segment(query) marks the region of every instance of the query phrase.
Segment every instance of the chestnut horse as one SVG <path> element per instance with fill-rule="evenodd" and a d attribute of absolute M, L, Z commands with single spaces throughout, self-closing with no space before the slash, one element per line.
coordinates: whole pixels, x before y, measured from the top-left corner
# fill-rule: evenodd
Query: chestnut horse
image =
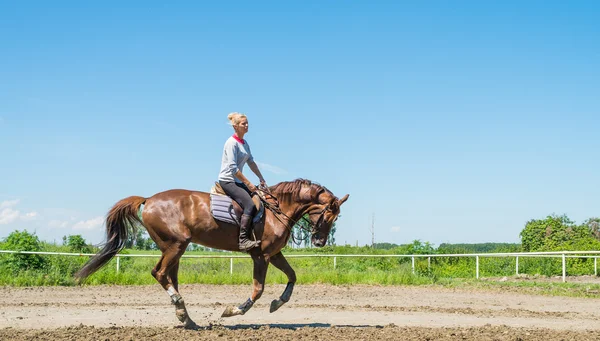
<path fill-rule="evenodd" d="M 105 265 L 124 247 L 126 241 L 138 223 L 143 226 L 163 254 L 151 273 L 167 292 L 176 308 L 176 315 L 186 328 L 192 328 L 197 325 L 189 318 L 183 299 L 178 290 L 178 278 L 179 260 L 190 243 L 196 243 L 212 248 L 239 252 L 238 244 L 239 226 L 215 220 L 210 211 L 210 194 L 204 192 L 175 189 L 158 193 L 148 198 L 133 196 L 123 199 L 115 204 L 109 212 L 106 219 L 106 242 L 103 248 L 84 265 L 75 276 L 78 281 L 82 281 Z M 249 299 L 237 307 L 227 307 L 222 316 L 226 317 L 245 314 L 262 295 L 268 266 L 270 262 L 287 276 L 288 283 L 280 298 L 272 301 L 270 311 L 274 312 L 290 299 L 296 279 L 296 274 L 281 252 L 291 236 L 291 230 L 294 224 L 308 214 L 312 244 L 320 248 L 325 245 L 332 226 L 340 212 L 340 206 L 348 199 L 349 195 L 339 199 L 325 187 L 304 179 L 298 179 L 294 181 L 280 183 L 263 190 L 263 196 L 270 196 L 271 200 L 263 201 L 266 207 L 264 216 L 253 227 L 256 238 L 261 240 L 260 246 L 249 251 L 254 266 L 253 273 L 253 292 Z M 140 220 L 138 212 L 142 204 L 144 205 Z"/>

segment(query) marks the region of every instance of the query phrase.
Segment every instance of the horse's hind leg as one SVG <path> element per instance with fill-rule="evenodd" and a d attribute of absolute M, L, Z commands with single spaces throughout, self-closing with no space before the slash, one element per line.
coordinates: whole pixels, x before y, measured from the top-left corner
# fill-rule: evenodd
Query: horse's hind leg
<path fill-rule="evenodd" d="M 273 256 L 272 256 L 270 260 L 273 265 L 284 273 L 288 278 L 288 282 L 286 287 L 279 299 L 274 300 L 271 302 L 270 311 L 272 313 L 281 307 L 284 303 L 288 302 L 291 297 L 293 290 L 294 285 L 296 281 L 296 276 L 295 272 L 289 264 L 281 252 L 280 252 Z"/>
<path fill-rule="evenodd" d="M 177 276 L 179 265 L 179 260 L 185 251 L 189 241 L 188 239 L 181 241 L 176 241 L 164 249 L 162 256 L 152 272 L 153 277 L 158 281 L 167 292 L 176 308 L 176 316 L 183 323 L 186 328 L 191 328 L 196 325 L 188 316 L 183 299 L 178 291 L 178 280 Z"/>
<path fill-rule="evenodd" d="M 253 252 L 252 257 L 254 265 L 253 278 L 253 292 L 251 297 L 245 302 L 238 307 L 228 306 L 222 314 L 222 317 L 228 317 L 238 315 L 244 315 L 261 296 L 264 290 L 264 285 L 266 277 L 269 261 L 264 255 Z"/>
<path fill-rule="evenodd" d="M 185 324 L 183 325 L 187 328 L 195 327 L 195 324 L 190 318 L 187 312 L 183 298 L 182 299 L 180 295 L 178 300 L 174 302 L 176 310 L 176 315 L 179 320 Z M 174 288 L 177 293 L 179 293 L 178 284 L 178 279 L 179 259 L 171 268 L 169 271 L 169 277 Z"/>

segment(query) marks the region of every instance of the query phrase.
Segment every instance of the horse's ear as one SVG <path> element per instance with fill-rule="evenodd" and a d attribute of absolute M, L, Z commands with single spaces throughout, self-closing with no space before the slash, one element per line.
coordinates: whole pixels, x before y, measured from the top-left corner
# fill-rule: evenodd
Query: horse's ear
<path fill-rule="evenodd" d="M 338 204 L 341 206 L 349 197 L 349 194 L 346 194 L 344 197 L 338 200 Z"/>

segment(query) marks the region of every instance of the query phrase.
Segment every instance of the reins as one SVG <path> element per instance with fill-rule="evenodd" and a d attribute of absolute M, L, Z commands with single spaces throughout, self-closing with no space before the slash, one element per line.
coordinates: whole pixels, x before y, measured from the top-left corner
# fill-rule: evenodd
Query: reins
<path fill-rule="evenodd" d="M 301 244 L 302 240 L 298 242 L 293 232 L 293 227 L 296 225 L 307 234 L 314 235 L 317 227 L 323 218 L 325 212 L 330 205 L 326 205 L 320 212 L 314 213 L 307 213 L 310 215 L 319 214 L 321 215 L 315 224 L 311 221 L 303 216 L 296 221 L 281 211 L 277 197 L 274 196 L 268 187 L 261 185 L 260 184 L 256 192 L 266 208 L 272 211 L 277 219 L 283 224 L 290 233 L 293 242 L 297 245 Z M 303 219 L 311 228 L 310 230 L 302 224 L 297 224 Z M 281 215 L 287 219 L 287 223 L 281 219 Z M 273 200 L 274 204 L 268 201 Z M 293 222 L 293 224 L 289 224 L 289 222 Z"/>

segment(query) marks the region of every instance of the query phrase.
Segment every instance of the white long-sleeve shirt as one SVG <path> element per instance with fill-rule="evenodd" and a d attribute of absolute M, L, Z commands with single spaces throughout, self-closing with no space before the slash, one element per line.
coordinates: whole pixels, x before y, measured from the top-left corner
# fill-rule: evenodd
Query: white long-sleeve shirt
<path fill-rule="evenodd" d="M 234 181 L 240 183 L 242 182 L 233 175 L 239 170 L 243 172 L 243 168 L 246 163 L 253 160 L 249 144 L 245 139 L 242 144 L 232 135 L 225 143 L 223 151 L 221 169 L 218 178 L 219 181 L 229 182 Z"/>

